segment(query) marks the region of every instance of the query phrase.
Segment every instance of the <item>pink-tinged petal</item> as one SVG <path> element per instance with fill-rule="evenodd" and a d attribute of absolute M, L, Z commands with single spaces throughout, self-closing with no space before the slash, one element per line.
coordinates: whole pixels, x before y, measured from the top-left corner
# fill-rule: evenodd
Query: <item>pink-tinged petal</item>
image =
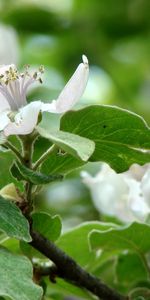
<path fill-rule="evenodd" d="M 41 102 L 39 101 L 34 101 L 36 102 L 32 102 L 24 107 L 20 109 L 19 113 L 15 116 L 15 122 L 11 122 L 4 130 L 4 134 L 7 136 L 12 135 L 24 135 L 29 134 L 32 132 L 36 125 L 38 120 L 38 116 L 41 108 Z"/>
<path fill-rule="evenodd" d="M 78 101 L 82 95 L 84 91 L 87 84 L 89 73 L 89 67 L 87 58 L 83 55 L 83 63 L 80 63 L 77 69 L 64 88 L 57 99 L 58 100 L 53 100 L 52 103 L 48 104 L 43 104 L 41 109 L 43 110 L 41 111 L 46 111 L 54 113 L 63 113 L 71 109 Z"/>

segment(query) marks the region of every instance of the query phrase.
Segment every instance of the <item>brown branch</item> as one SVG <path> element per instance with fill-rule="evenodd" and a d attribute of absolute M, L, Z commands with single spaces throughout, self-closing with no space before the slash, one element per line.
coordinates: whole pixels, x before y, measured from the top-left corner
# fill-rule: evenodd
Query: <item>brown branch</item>
<path fill-rule="evenodd" d="M 92 293 L 97 296 L 102 300 L 128 300 L 128 296 L 123 296 L 106 285 L 97 278 L 83 269 L 70 257 L 60 249 L 53 243 L 38 233 L 31 230 L 32 242 L 29 244 L 33 247 L 38 250 L 53 262 L 56 265 L 53 267 L 53 273 L 50 267 L 49 271 L 50 279 L 52 279 L 52 272 L 54 277 L 52 281 L 55 282 L 55 276 L 62 278 L 71 283 L 75 285 Z M 48 275 L 48 273 L 45 274 Z"/>

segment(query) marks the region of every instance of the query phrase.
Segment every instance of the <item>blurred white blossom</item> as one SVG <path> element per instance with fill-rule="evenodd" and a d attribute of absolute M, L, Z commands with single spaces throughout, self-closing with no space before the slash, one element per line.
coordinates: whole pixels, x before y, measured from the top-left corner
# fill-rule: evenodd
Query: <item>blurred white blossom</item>
<path fill-rule="evenodd" d="M 27 90 L 30 85 L 36 81 L 42 82 L 40 77 L 43 72 L 43 67 L 40 67 L 38 71 L 30 75 L 28 65 L 24 73 L 19 73 L 17 69 L 14 64 L 8 65 L 4 65 L 0 67 L 0 123 L 0 130 L 5 136 L 14 135 L 21 135 L 30 134 L 33 130 L 37 124 L 38 120 L 39 113 L 45 111 L 53 113 L 63 113 L 71 109 L 81 97 L 85 89 L 87 83 L 89 72 L 88 60 L 83 54 L 83 62 L 79 64 L 79 65 L 71 78 L 63 89 L 58 98 L 50 103 L 44 103 L 41 101 L 34 101 L 28 104 L 26 98 Z"/>
<path fill-rule="evenodd" d="M 150 212 L 150 168 L 149 164 L 142 167 L 136 164 L 132 165 L 129 171 L 125 172 L 121 174 L 118 174 L 106 164 L 104 163 L 99 173 L 94 177 L 86 172 L 82 172 L 83 181 L 87 186 L 90 190 L 93 202 L 97 210 L 102 213 L 106 215 L 116 217 L 120 220 L 124 222 L 140 221 L 144 222 L 148 216 Z"/>
<path fill-rule="evenodd" d="M 2 24 L 0 24 L 0 65 L 3 64 L 10 64 L 13 62 L 16 64 L 18 64 L 19 58 L 19 51 L 20 53 L 18 37 L 16 32 L 11 26 L 7 26 Z"/>

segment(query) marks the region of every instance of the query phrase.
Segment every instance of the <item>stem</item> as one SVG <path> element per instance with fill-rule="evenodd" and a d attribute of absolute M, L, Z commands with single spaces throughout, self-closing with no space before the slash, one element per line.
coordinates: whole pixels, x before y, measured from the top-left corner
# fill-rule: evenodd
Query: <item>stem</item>
<path fill-rule="evenodd" d="M 120 294 L 116 291 L 106 285 L 99 279 L 87 272 L 83 269 L 69 256 L 60 249 L 53 243 L 38 233 L 31 230 L 32 241 L 30 245 L 39 251 L 52 261 L 54 262 L 55 266 L 48 269 L 51 281 L 55 282 L 56 276 L 60 277 L 73 284 L 92 293 L 97 296 L 102 300 L 128 300 L 128 297 Z"/>
<path fill-rule="evenodd" d="M 32 163 L 33 147 L 35 140 L 37 136 L 34 132 L 33 134 L 25 136 L 20 137 L 20 138 L 22 142 L 23 160 L 23 164 L 27 167 L 31 169 L 32 169 Z M 26 216 L 28 217 L 32 211 L 33 209 L 32 189 L 33 184 L 30 182 L 26 182 L 25 188 L 26 200 L 28 204 L 28 207 L 26 211 Z"/>
<path fill-rule="evenodd" d="M 33 146 L 33 140 L 30 138 L 32 137 L 26 136 L 22 139 L 22 145 L 23 155 L 24 165 L 29 168 L 32 168 L 32 162 Z"/>
<path fill-rule="evenodd" d="M 52 145 L 49 149 L 48 147 L 48 150 L 37 160 L 33 166 L 33 170 L 35 170 L 46 160 L 49 155 L 55 152 L 56 152 L 57 148 L 57 146 L 56 145 Z"/>
<path fill-rule="evenodd" d="M 30 216 L 30 212 L 31 213 L 33 209 L 33 205 L 32 192 L 32 185 L 33 187 L 32 183 L 28 183 L 30 182 L 26 183 L 26 197 L 28 204 L 28 208 L 26 212 L 27 218 L 29 214 Z"/>
<path fill-rule="evenodd" d="M 21 162 L 23 162 L 23 158 L 19 151 L 17 149 L 13 144 L 10 143 L 12 142 L 7 141 L 5 144 L 5 146 L 9 148 L 15 155 L 19 160 Z"/>

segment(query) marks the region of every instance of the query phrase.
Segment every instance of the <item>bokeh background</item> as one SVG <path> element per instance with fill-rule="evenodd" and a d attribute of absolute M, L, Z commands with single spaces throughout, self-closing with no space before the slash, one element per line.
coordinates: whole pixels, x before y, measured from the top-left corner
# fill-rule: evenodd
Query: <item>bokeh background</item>
<path fill-rule="evenodd" d="M 90 104 L 108 104 L 117 105 L 131 110 L 142 115 L 149 123 L 150 119 L 150 106 L 149 102 L 150 88 L 150 0 L 81 0 L 21 0 L 17 1 L 13 0 L 0 0 L 0 64 L 4 64 L 15 63 L 21 69 L 24 65 L 29 64 L 33 67 L 44 65 L 45 69 L 44 82 L 30 91 L 29 96 L 29 101 L 35 99 L 50 100 L 57 97 L 60 91 L 75 69 L 81 60 L 81 56 L 83 53 L 87 55 L 90 65 L 90 76 L 87 88 L 77 108 Z M 48 202 L 48 209 L 53 213 L 60 213 L 63 219 L 64 229 L 77 224 L 85 220 L 98 219 L 99 215 L 94 208 L 88 191 L 83 184 L 81 179 L 80 170 L 68 175 L 64 183 L 58 184 L 54 184 L 47 188 L 45 197 Z M 96 164 L 85 167 L 93 174 L 97 172 L 100 164 Z M 52 122 L 53 122 L 53 115 L 48 115 Z M 1 163 L 5 165 L 6 156 Z M 3 178 L 0 184 L 3 185 Z"/>
<path fill-rule="evenodd" d="M 90 65 L 90 78 L 85 92 L 81 100 L 76 107 L 77 108 L 91 104 L 106 104 L 117 105 L 123 108 L 129 109 L 141 115 L 150 124 L 150 40 L 150 0 L 26 0 L 0 0 L 0 64 L 7 64 L 14 63 L 21 69 L 28 63 L 34 68 L 44 64 L 45 72 L 42 84 L 29 91 L 28 101 L 41 99 L 47 101 L 56 98 L 63 87 L 81 60 L 82 53 L 88 57 Z M 37 199 L 38 207 L 42 206 L 42 210 L 47 211 L 51 214 L 60 214 L 63 225 L 63 232 L 84 221 L 93 220 L 107 220 L 106 216 L 101 216 L 94 206 L 89 192 L 82 180 L 79 169 L 67 175 L 64 182 L 50 184 L 42 191 Z M 9 168 L 13 158 L 8 152 L 0 154 L 0 187 L 12 182 L 12 178 L 9 174 Z M 65 300 L 74 299 L 67 296 L 71 293 L 66 292 L 66 287 L 60 281 L 59 286 L 51 286 L 50 291 L 53 295 L 53 299 Z M 113 272 L 105 266 L 100 273 L 101 277 L 107 282 L 112 284 Z M 84 169 L 94 175 L 100 169 L 100 163 L 86 165 Z M 56 118 L 51 113 L 44 117 L 46 122 L 55 127 Z M 46 141 L 40 140 L 37 145 L 42 152 L 48 145 Z M 75 289 L 71 286 L 67 288 L 74 295 Z M 61 296 L 64 292 L 65 298 Z M 58 289 L 60 287 L 60 295 Z"/>
<path fill-rule="evenodd" d="M 149 122 L 150 120 L 150 106 L 149 102 L 150 88 L 150 0 L 81 0 L 21 0 L 17 1 L 13 0 L 0 0 L 0 64 L 4 64 L 15 63 L 21 69 L 27 64 L 34 68 L 44 64 L 45 70 L 43 84 L 38 86 L 31 90 L 29 94 L 29 101 L 35 99 L 50 100 L 57 97 L 59 93 L 81 60 L 82 53 L 88 56 L 90 66 L 90 78 L 85 92 L 77 108 L 90 104 L 106 104 L 117 105 L 121 107 L 129 109 L 141 115 Z M 54 184 L 46 188 L 45 198 L 48 203 L 48 209 L 52 213 L 60 213 L 63 220 L 64 229 L 78 224 L 84 220 L 91 220 L 99 218 L 99 214 L 94 208 L 90 198 L 89 192 L 83 184 L 80 175 L 80 170 L 79 170 L 68 175 L 64 183 L 58 184 Z M 99 164 L 93 164 L 85 168 L 94 175 L 99 168 Z M 5 166 L 6 162 L 6 156 L 2 160 L 1 164 Z M 49 115 L 52 124 L 55 119 L 53 115 Z M 1 185 L 4 183 L 2 178 Z"/>
<path fill-rule="evenodd" d="M 57 97 L 59 93 L 81 60 L 82 53 L 88 56 L 90 66 L 90 76 L 87 88 L 77 108 L 91 104 L 106 104 L 117 105 L 121 107 L 129 109 L 141 115 L 150 123 L 150 106 L 149 102 L 150 86 L 150 0 L 48 0 L 0 0 L 0 64 L 4 64 L 15 63 L 21 70 L 25 64 L 30 64 L 33 68 L 44 64 L 45 70 L 43 85 L 37 86 L 29 92 L 29 101 L 33 99 L 41 99 L 47 101 Z M 63 231 L 84 221 L 99 219 L 100 215 L 93 206 L 89 192 L 83 184 L 80 175 L 80 169 L 68 175 L 63 183 L 56 183 L 46 188 L 42 195 L 43 199 L 43 209 L 49 210 L 52 214 L 59 213 L 63 221 Z M 1 160 L 1 174 L 5 170 L 5 176 L 1 177 L 0 186 L 12 181 L 6 169 L 6 167 L 12 159 L 6 155 Z M 99 168 L 99 164 L 90 164 L 85 168 L 94 175 Z M 53 117 L 49 115 L 50 123 L 53 124 Z M 44 147 L 44 141 L 41 146 Z"/>

